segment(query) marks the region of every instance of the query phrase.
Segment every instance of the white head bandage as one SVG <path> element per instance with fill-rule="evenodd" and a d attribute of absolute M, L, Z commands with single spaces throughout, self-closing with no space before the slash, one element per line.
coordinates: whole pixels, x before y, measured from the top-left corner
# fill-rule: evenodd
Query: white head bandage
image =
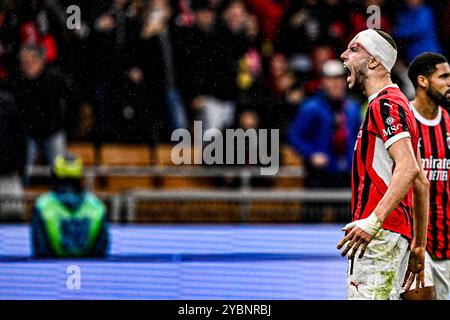
<path fill-rule="evenodd" d="M 390 72 L 396 61 L 397 55 L 397 51 L 387 40 L 382 37 L 379 33 L 372 29 L 368 29 L 358 33 L 355 37 L 354 40 L 359 44 L 371 55 L 381 62 L 382 65 Z"/>

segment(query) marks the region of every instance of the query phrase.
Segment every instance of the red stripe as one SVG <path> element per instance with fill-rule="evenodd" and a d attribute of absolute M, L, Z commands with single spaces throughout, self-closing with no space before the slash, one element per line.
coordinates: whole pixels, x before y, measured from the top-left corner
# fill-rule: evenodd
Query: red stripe
<path fill-rule="evenodd" d="M 354 217 L 359 217 L 361 213 L 361 205 L 363 200 L 362 199 L 362 190 L 364 185 L 364 181 L 366 177 L 364 166 L 364 165 L 360 156 L 360 154 L 358 154 L 357 159 L 357 163 L 358 173 L 360 176 L 360 181 L 359 186 L 356 187 L 358 190 L 357 209 L 356 209 Z M 369 199 L 365 199 L 366 202 Z"/>
<path fill-rule="evenodd" d="M 429 138 L 429 127 L 420 123 L 418 124 L 421 126 L 422 134 L 422 148 L 424 152 L 424 157 L 428 159 L 429 159 L 432 154 L 431 143 L 430 139 Z M 432 234 L 437 231 L 435 231 L 437 227 L 438 226 L 432 223 L 431 224 L 431 219 L 432 210 L 431 212 L 431 207 L 429 204 L 429 217 L 428 228 L 427 245 L 428 251 L 433 252 L 431 253 L 436 254 L 432 248 L 432 242 L 433 238 Z M 427 178 L 428 177 L 429 173 L 428 171 L 427 174 Z"/>
<path fill-rule="evenodd" d="M 422 129 L 422 148 L 423 148 L 425 152 L 425 156 L 428 158 L 432 155 L 431 144 L 430 140 L 429 139 L 429 127 L 425 125 L 420 124 Z"/>
<path fill-rule="evenodd" d="M 376 100 L 368 107 L 371 109 L 371 113 L 372 117 L 369 116 L 368 121 L 368 131 L 379 135 L 381 137 L 383 133 L 382 134 L 382 129 L 386 128 L 385 127 L 385 123 L 384 125 L 382 116 L 381 112 L 381 110 L 379 107 L 379 102 L 380 101 Z M 369 112 L 369 108 L 368 111 L 366 112 Z"/>

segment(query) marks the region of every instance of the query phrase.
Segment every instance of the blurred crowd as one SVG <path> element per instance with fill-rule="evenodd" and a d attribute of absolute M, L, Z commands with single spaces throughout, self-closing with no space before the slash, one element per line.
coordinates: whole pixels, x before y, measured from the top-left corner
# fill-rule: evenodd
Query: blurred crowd
<path fill-rule="evenodd" d="M 80 140 L 92 141 L 98 146 L 106 142 L 138 142 L 152 145 L 169 141 L 173 128 L 191 128 L 193 120 L 202 120 L 204 128 L 279 128 L 281 140 L 288 143 L 306 159 L 313 172 L 333 173 L 347 170 L 351 164 L 348 154 L 359 123 L 364 101 L 361 97 L 347 92 L 345 82 L 346 73 L 336 61 L 350 39 L 358 32 L 367 28 L 368 6 L 377 5 L 381 10 L 380 27 L 396 39 L 399 49 L 399 59 L 393 71 L 393 78 L 410 98 L 414 94 L 406 74 L 407 65 L 419 52 L 432 51 L 448 54 L 450 49 L 450 1 L 405 0 L 401 1 L 364 0 L 69 0 L 0 0 L 0 127 L 3 132 L 0 147 L 2 158 L 0 173 L 23 168 L 22 164 L 33 164 L 39 156 L 41 161 L 48 162 L 65 149 L 67 141 Z M 72 15 L 65 10 L 72 4 L 80 8 L 80 23 L 76 29 L 68 28 L 67 20 Z M 319 139 L 311 133 L 322 127 Z M 18 154 L 24 154 L 24 160 L 17 159 Z"/>

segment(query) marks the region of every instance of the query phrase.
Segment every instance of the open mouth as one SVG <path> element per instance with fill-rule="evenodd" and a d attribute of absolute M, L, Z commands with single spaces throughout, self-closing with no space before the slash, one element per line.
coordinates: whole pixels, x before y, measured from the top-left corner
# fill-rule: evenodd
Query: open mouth
<path fill-rule="evenodd" d="M 348 83 L 351 81 L 352 77 L 352 72 L 350 68 L 345 64 L 344 63 L 344 67 L 347 72 L 347 77 L 346 79 Z"/>

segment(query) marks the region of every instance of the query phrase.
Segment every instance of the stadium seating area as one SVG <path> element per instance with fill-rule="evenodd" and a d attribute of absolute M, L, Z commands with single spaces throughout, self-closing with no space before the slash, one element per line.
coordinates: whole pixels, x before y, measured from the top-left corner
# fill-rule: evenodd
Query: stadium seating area
<path fill-rule="evenodd" d="M 191 167 L 196 165 L 185 165 L 175 166 L 171 159 L 172 145 L 165 144 L 161 144 L 151 151 L 147 145 L 133 144 L 105 144 L 97 151 L 93 144 L 89 143 L 73 143 L 68 146 L 68 152 L 76 155 L 81 158 L 86 167 L 96 166 L 103 166 L 123 168 L 131 167 L 136 168 L 143 168 L 151 166 L 161 168 L 191 166 Z M 97 181 L 94 187 L 94 191 L 105 192 L 122 192 L 142 188 L 169 189 L 199 189 L 212 187 L 212 182 L 205 179 L 200 179 L 197 177 L 175 177 L 171 176 L 153 177 L 137 177 L 134 175 L 121 177 L 111 176 L 105 177 L 102 182 Z M 280 152 L 280 162 L 282 166 L 302 168 L 302 159 L 289 145 L 282 145 Z M 282 177 L 273 177 L 273 188 L 300 188 L 302 185 L 302 178 Z M 193 155 L 196 152 L 192 150 Z"/>
<path fill-rule="evenodd" d="M 79 156 L 83 161 L 87 170 L 94 169 L 100 169 L 94 178 L 93 191 L 104 197 L 123 194 L 137 190 L 172 191 L 208 191 L 220 189 L 227 190 L 226 185 L 218 186 L 214 176 L 202 177 L 195 173 L 188 174 L 189 168 L 203 169 L 198 165 L 175 166 L 171 160 L 172 145 L 162 144 L 151 150 L 148 146 L 136 144 L 105 144 L 98 150 L 90 143 L 73 143 L 68 146 L 68 151 Z M 160 222 L 186 221 L 195 222 L 218 222 L 241 221 L 245 219 L 262 222 L 267 221 L 290 221 L 299 219 L 300 202 L 254 201 L 249 202 L 245 210 L 246 217 L 242 217 L 242 204 L 238 202 L 214 200 L 202 201 L 192 201 L 185 199 L 187 201 L 142 201 L 137 207 L 136 221 L 145 222 L 155 221 Z M 290 176 L 277 176 L 271 177 L 270 190 L 300 190 L 303 178 L 298 174 Z M 280 162 L 282 166 L 297 169 L 302 169 L 302 159 L 289 146 L 283 145 L 280 151 Z M 28 192 L 40 193 L 48 189 L 47 185 L 41 183 L 28 187 Z M 119 175 L 108 173 L 106 169 L 126 170 Z M 149 172 L 149 169 L 167 170 L 160 174 Z M 171 175 L 169 170 L 177 168 L 176 173 Z M 127 169 L 132 169 L 131 175 L 126 173 Z M 104 175 L 100 173 L 102 169 L 106 170 Z"/>

